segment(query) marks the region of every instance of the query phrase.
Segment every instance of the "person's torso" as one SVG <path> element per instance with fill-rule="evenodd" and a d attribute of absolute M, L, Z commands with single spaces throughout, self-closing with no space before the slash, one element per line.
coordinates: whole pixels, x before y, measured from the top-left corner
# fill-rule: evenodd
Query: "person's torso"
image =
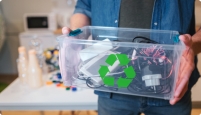
<path fill-rule="evenodd" d="M 152 15 L 154 3 L 154 0 L 121 0 L 121 2 L 119 14 L 119 27 L 131 28 L 135 28 L 150 29 L 151 25 Z"/>
<path fill-rule="evenodd" d="M 181 33 L 188 33 L 192 34 L 195 32 L 194 25 L 195 27 L 194 14 L 194 0 L 184 0 L 180 1 L 174 0 L 155 0 L 154 3 L 152 15 L 151 24 L 151 29 L 169 30 L 173 30 L 177 31 Z M 121 4 L 121 0 L 91 0 L 91 22 L 92 26 L 104 26 L 115 27 L 119 27 L 119 17 Z"/>
<path fill-rule="evenodd" d="M 132 23 L 132 26 L 129 26 L 128 23 L 120 22 L 122 21 L 121 19 L 125 20 L 127 18 L 121 15 L 121 9 L 121 0 L 91 0 L 91 25 L 94 26 L 98 26 L 119 27 L 129 27 L 142 28 L 146 28 L 162 30 L 173 30 L 177 31 L 181 34 L 189 34 L 193 35 L 195 33 L 195 29 L 194 8 L 194 0 L 184 0 L 180 1 L 174 0 L 154 0 L 151 13 L 148 10 L 144 16 L 139 17 L 140 19 L 143 18 L 147 15 L 152 15 L 146 20 L 145 18 L 145 25 L 147 26 L 143 26 L 143 23 L 140 24 L 136 26 L 135 23 Z M 197 68 L 196 68 L 192 74 L 193 77 L 191 77 L 189 85 L 190 89 L 196 82 L 199 75 Z M 159 99 L 154 99 L 150 98 L 152 104 L 161 102 L 159 103 L 164 104 L 168 104 L 168 101 L 155 101 Z M 130 12 L 127 12 L 126 16 L 131 15 L 131 18 L 127 20 L 132 20 L 132 18 L 136 17 L 139 13 L 134 13 L 132 14 L 131 10 Z M 110 94 L 106 92 L 95 91 L 96 94 L 101 95 L 105 95 L 109 96 Z M 133 19 L 136 21 L 140 20 L 137 18 Z M 147 10 L 152 7 L 150 5 Z M 197 63 L 197 59 L 196 57 L 195 63 Z M 146 11 L 144 9 L 141 13 Z M 150 27 L 149 25 L 148 21 L 149 23 L 150 21 Z M 125 13 L 125 9 L 124 8 L 124 13 Z M 164 39 L 164 41 L 168 41 Z M 125 8 L 126 6 L 123 7 Z"/>

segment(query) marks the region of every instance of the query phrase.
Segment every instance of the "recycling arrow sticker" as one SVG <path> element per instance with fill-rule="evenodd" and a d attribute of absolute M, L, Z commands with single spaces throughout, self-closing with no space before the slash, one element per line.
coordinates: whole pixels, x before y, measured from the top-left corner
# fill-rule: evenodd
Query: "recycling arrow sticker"
<path fill-rule="evenodd" d="M 122 54 L 110 54 L 105 61 L 109 66 L 101 65 L 100 69 L 99 70 L 99 74 L 102 79 L 103 83 L 106 85 L 110 86 L 114 86 L 115 82 L 115 80 L 113 76 L 107 76 L 107 74 L 111 72 L 110 69 L 114 64 L 115 66 L 115 63 L 118 63 L 119 66 L 127 66 L 130 61 L 130 59 L 126 56 L 128 55 Z M 126 78 L 124 78 L 120 76 L 117 81 L 117 84 L 119 88 L 127 88 L 134 78 L 135 78 L 136 74 L 136 73 L 133 67 L 131 66 L 128 67 L 123 70 L 126 75 Z"/>

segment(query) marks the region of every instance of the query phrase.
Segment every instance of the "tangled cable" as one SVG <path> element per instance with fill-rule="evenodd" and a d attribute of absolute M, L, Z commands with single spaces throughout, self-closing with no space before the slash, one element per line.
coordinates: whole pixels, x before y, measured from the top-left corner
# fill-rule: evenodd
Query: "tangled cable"
<path fill-rule="evenodd" d="M 152 94 L 167 94 L 171 92 L 171 83 L 173 79 L 171 76 L 173 75 L 173 69 L 174 67 L 172 63 L 173 57 L 173 51 L 169 50 L 164 50 L 162 46 L 160 45 L 156 45 L 159 43 L 157 42 L 149 39 L 145 37 L 140 36 L 136 36 L 138 37 L 133 38 L 132 42 L 154 44 L 149 47 L 145 48 L 140 48 L 136 47 L 128 48 L 122 52 L 122 47 L 117 47 L 112 50 L 123 53 L 128 55 L 131 61 L 128 65 L 133 67 L 136 73 L 136 76 L 127 88 L 126 87 L 127 91 L 134 93 L 137 92 L 143 94 L 151 93 Z M 94 81 L 92 77 L 99 77 L 99 75 L 87 76 L 83 74 L 78 72 L 77 75 L 79 76 L 75 77 L 80 80 L 82 80 L 86 82 L 87 87 L 95 89 L 107 89 L 115 91 L 119 90 L 120 89 L 116 86 L 112 87 L 106 85 L 102 83 L 96 83 L 96 81 Z M 153 87 L 151 86 L 147 87 L 141 77 L 147 74 L 161 74 L 162 78 L 160 80 L 160 85 Z M 110 73 L 107 75 L 112 75 L 116 79 L 120 77 L 126 78 L 126 76 L 124 72 L 123 73 L 124 66 L 123 66 L 116 70 L 116 73 Z"/>

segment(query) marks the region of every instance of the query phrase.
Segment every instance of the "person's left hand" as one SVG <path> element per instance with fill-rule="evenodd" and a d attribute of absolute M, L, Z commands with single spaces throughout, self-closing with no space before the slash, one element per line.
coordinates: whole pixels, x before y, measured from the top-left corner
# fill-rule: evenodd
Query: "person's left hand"
<path fill-rule="evenodd" d="M 190 35 L 186 34 L 184 35 L 179 36 L 180 40 L 183 41 L 186 47 L 186 48 L 182 54 L 179 70 L 178 79 L 176 85 L 176 87 L 173 99 L 170 100 L 170 104 L 173 105 L 177 103 L 184 95 L 188 89 L 188 85 L 191 74 L 194 69 L 195 64 L 194 63 L 194 53 L 192 47 L 192 37 Z"/>

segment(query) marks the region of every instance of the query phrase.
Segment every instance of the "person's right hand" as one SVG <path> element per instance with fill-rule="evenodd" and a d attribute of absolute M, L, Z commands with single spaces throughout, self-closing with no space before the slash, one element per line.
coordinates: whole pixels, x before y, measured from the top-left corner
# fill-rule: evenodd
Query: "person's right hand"
<path fill-rule="evenodd" d="M 71 32 L 72 30 L 71 29 L 67 27 L 63 27 L 62 29 L 62 33 L 65 34 L 67 34 Z"/>

